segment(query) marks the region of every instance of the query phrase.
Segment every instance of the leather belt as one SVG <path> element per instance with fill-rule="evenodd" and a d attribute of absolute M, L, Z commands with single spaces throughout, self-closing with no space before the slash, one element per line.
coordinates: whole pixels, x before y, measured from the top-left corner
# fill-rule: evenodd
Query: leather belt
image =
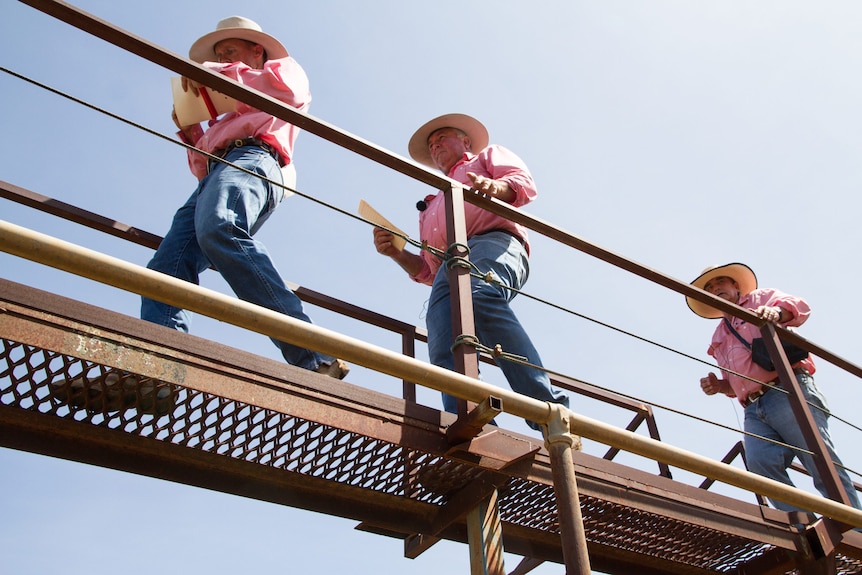
<path fill-rule="evenodd" d="M 477 235 L 483 235 L 498 232 L 506 234 L 514 238 L 520 242 L 522 246 L 527 247 L 524 238 L 512 231 L 507 229 L 497 228 L 499 229 L 494 229 L 483 232 Z"/>
<path fill-rule="evenodd" d="M 810 375 L 809 371 L 803 367 L 793 367 L 792 370 L 794 374 L 799 375 Z M 776 377 L 768 383 L 772 384 L 776 386 L 780 387 L 780 377 Z"/>
<path fill-rule="evenodd" d="M 257 138 L 250 137 L 246 138 L 232 140 L 225 148 L 213 152 L 213 154 L 223 159 L 232 149 L 251 146 L 260 148 L 268 152 L 276 161 L 281 166 L 285 165 L 283 164 L 281 156 L 277 150 L 269 144 Z"/>
<path fill-rule="evenodd" d="M 743 407 L 746 408 L 750 405 L 756 402 L 771 389 L 775 387 L 781 388 L 781 384 L 780 379 L 777 377 L 769 382 L 770 386 L 764 386 L 750 393 L 746 399 L 741 402 Z M 793 373 L 797 375 L 810 375 L 807 369 L 800 367 L 793 368 Z"/>

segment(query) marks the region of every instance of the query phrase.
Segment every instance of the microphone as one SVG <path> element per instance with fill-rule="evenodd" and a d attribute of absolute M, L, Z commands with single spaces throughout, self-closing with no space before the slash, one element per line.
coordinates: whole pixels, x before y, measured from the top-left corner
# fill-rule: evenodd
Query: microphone
<path fill-rule="evenodd" d="M 421 211 L 425 211 L 427 209 L 427 205 L 425 201 L 421 200 L 416 203 L 416 209 L 421 212 Z"/>

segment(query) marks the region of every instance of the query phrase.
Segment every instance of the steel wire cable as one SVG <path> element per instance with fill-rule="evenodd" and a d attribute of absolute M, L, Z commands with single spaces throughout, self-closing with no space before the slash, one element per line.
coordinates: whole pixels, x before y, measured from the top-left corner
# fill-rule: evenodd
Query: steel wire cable
<path fill-rule="evenodd" d="M 452 247 L 444 251 L 411 238 L 406 234 L 371 221 L 325 201 L 241 167 L 214 154 L 207 152 L 105 109 L 0 65 L 1 71 L 78 104 L 166 141 L 232 167 L 355 220 L 383 229 L 403 239 L 418 249 L 427 251 L 448 264 L 471 267 L 470 275 L 540 303 L 665 350 L 717 369 L 723 369 L 715 364 L 609 324 L 515 288 L 493 280 L 493 274 L 484 274 L 466 258 L 450 256 Z M 497 348 L 489 348 L 477 342 L 467 342 L 473 345 L 482 346 L 482 351 L 494 357 L 521 362 L 551 374 L 562 376 L 596 388 L 698 421 L 811 454 L 812 452 L 753 434 L 678 410 L 587 382 L 526 362 L 525 358 L 511 354 Z M 762 382 L 730 370 L 724 371 L 786 394 L 790 392 L 766 382 Z M 861 428 L 809 402 L 809 406 L 822 411 L 845 424 L 861 432 Z M 861 477 L 861 473 L 832 462 Z M 460 336 L 468 339 L 475 336 Z"/>
<path fill-rule="evenodd" d="M 503 351 L 499 345 L 492 348 L 480 343 L 476 336 L 462 335 L 457 337 L 452 347 L 462 344 L 474 346 L 477 351 L 495 359 L 498 357 L 574 381 L 578 383 L 628 399 L 643 403 L 655 408 L 664 410 L 690 419 L 771 443 L 802 453 L 816 456 L 816 453 L 805 448 L 799 447 L 720 423 L 704 418 L 661 404 L 650 401 L 603 386 L 564 374 L 529 362 L 525 357 Z M 861 477 L 862 474 L 836 461 L 831 461 L 834 465 Z"/>
<path fill-rule="evenodd" d="M 726 372 L 789 396 L 789 391 L 782 388 L 772 382 L 764 382 L 696 357 L 615 326 L 585 315 L 517 289 L 506 285 L 494 279 L 492 274 L 471 273 L 471 276 L 512 291 L 517 294 L 591 322 L 622 334 L 706 365 Z M 834 414 L 829 410 L 806 400 L 807 405 L 861 432 L 862 428 Z M 638 400 L 648 404 L 648 401 Z"/>

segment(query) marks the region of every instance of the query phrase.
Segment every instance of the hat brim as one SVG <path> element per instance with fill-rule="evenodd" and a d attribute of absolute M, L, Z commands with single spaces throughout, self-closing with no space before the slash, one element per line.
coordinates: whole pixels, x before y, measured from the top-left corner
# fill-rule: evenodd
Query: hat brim
<path fill-rule="evenodd" d="M 484 125 L 473 117 L 463 114 L 445 114 L 429 121 L 419 128 L 410 139 L 408 145 L 408 151 L 410 156 L 419 163 L 429 167 L 436 168 L 428 147 L 428 137 L 437 130 L 448 127 L 457 129 L 462 131 L 470 138 L 473 152 L 477 152 L 488 146 L 489 140 L 489 134 Z"/>
<path fill-rule="evenodd" d="M 189 51 L 189 58 L 199 63 L 207 61 L 219 61 L 213 49 L 216 44 L 227 39 L 236 38 L 262 45 L 269 59 L 276 59 L 288 57 L 289 53 L 282 43 L 272 36 L 263 32 L 246 28 L 224 28 L 206 34 L 194 42 Z"/>
<path fill-rule="evenodd" d="M 739 286 L 740 295 L 746 295 L 757 288 L 757 278 L 752 269 L 743 263 L 729 263 L 729 264 L 709 268 L 689 284 L 702 289 L 712 279 L 723 276 L 732 278 Z M 714 307 L 687 296 L 686 300 L 689 308 L 699 316 L 709 319 L 714 319 L 722 317 L 722 312 Z"/>

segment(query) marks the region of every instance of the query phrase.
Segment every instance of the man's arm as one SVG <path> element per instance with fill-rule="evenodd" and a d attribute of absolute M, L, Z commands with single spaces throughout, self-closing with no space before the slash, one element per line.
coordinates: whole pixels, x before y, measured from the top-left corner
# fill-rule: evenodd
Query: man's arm
<path fill-rule="evenodd" d="M 498 180 L 478 175 L 473 172 L 467 172 L 467 176 L 471 179 L 473 189 L 474 189 L 488 196 L 494 197 L 508 203 L 513 203 L 516 197 L 515 192 L 506 181 Z"/>
<path fill-rule="evenodd" d="M 374 228 L 374 242 L 377 252 L 394 260 L 406 272 L 412 277 L 418 276 L 425 266 L 424 262 L 421 257 L 417 255 L 398 248 L 393 245 L 394 234 L 381 228 Z"/>
<path fill-rule="evenodd" d="M 719 379 L 714 373 L 710 372 L 707 377 L 700 379 L 700 384 L 703 392 L 707 395 L 713 395 L 720 393 L 734 398 L 734 394 L 728 381 L 724 379 Z"/>
<path fill-rule="evenodd" d="M 194 124 L 187 126 L 182 126 L 179 121 L 175 108 L 172 112 L 172 119 L 179 130 L 178 135 L 183 142 L 187 144 L 194 145 L 203 134 L 203 130 L 199 124 Z"/>
<path fill-rule="evenodd" d="M 494 181 L 503 184 L 512 196 L 504 197 L 496 196 L 500 199 L 517 207 L 523 206 L 534 200 L 537 194 L 536 184 L 528 168 L 522 159 L 510 150 L 498 145 L 491 145 L 480 152 L 479 159 L 488 176 Z"/>
<path fill-rule="evenodd" d="M 774 289 L 757 290 L 762 293 L 759 299 L 759 305 L 753 310 L 756 315 L 768 321 L 785 326 L 797 327 L 805 323 L 810 316 L 811 310 L 807 302 L 802 298 L 784 293 Z"/>

